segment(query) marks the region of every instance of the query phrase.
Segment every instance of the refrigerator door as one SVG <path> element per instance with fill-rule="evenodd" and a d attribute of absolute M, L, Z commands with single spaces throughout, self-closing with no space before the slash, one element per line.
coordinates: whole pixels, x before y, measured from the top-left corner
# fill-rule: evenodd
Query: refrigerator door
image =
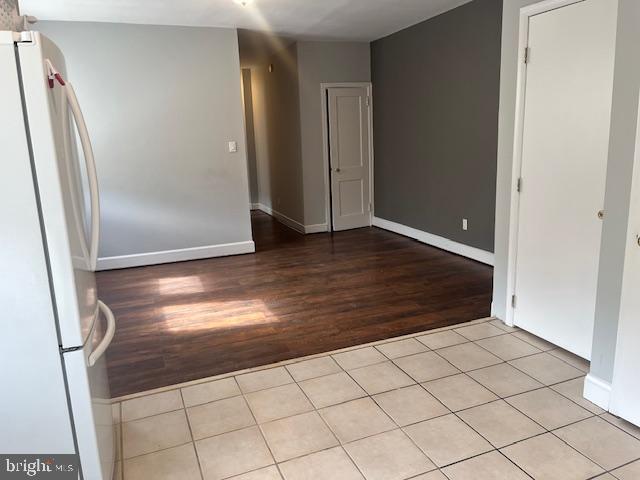
<path fill-rule="evenodd" d="M 0 162 L 2 169 L 0 176 L 0 329 L 0 348 L 2 363 L 0 371 L 0 451 L 4 454 L 22 454 L 75 453 L 72 425 L 69 415 L 68 401 L 57 339 L 55 320 L 37 202 L 31 167 L 28 136 L 25 127 L 14 42 L 20 37 L 9 32 L 0 32 Z"/>
<path fill-rule="evenodd" d="M 99 215 L 95 210 L 90 221 L 85 220 L 82 176 L 76 153 L 75 131 L 72 120 L 78 116 L 69 105 L 69 93 L 63 84 L 66 73 L 63 55 L 53 43 L 37 32 L 29 32 L 31 41 L 18 42 L 18 50 L 27 117 L 33 151 L 36 181 L 42 210 L 42 218 L 55 297 L 60 338 L 59 343 L 64 348 L 78 348 L 86 343 L 98 311 L 93 259 L 96 255 L 97 237 L 91 233 L 87 234 L 87 227 L 99 222 Z M 94 176 L 91 183 L 96 187 L 93 197 L 97 200 L 97 183 Z M 58 71 L 60 77 L 51 79 L 47 74 Z M 88 139 L 86 135 L 81 136 L 83 146 Z"/>
<path fill-rule="evenodd" d="M 63 353 L 63 359 L 67 376 L 69 396 L 83 475 L 83 479 L 112 480 L 115 462 L 116 442 L 115 426 L 113 419 L 105 359 L 103 354 L 112 339 L 115 328 L 114 318 L 107 306 L 100 302 L 101 313 L 95 323 L 87 343 L 83 349 Z"/>

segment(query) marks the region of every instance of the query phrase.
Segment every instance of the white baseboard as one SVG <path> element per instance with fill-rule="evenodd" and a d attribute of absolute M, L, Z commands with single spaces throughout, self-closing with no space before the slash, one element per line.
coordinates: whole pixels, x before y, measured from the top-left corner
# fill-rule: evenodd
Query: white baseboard
<path fill-rule="evenodd" d="M 588 400 L 603 409 L 608 411 L 609 409 L 611 392 L 611 385 L 610 383 L 596 377 L 590 373 L 585 378 L 583 395 Z"/>
<path fill-rule="evenodd" d="M 250 210 L 259 210 L 260 208 L 260 204 L 258 203 L 250 203 Z"/>
<path fill-rule="evenodd" d="M 277 211 L 263 204 L 259 204 L 259 209 L 265 213 L 273 217 L 281 223 L 290 228 L 300 233 L 305 233 L 305 229 L 304 225 Z"/>
<path fill-rule="evenodd" d="M 477 261 L 492 266 L 494 265 L 494 254 L 490 252 L 480 249 L 462 244 L 443 237 L 426 232 L 404 225 L 377 217 L 373 217 L 373 226 L 374 226 L 397 233 L 436 247 Z"/>
<path fill-rule="evenodd" d="M 286 226 L 300 233 L 307 234 L 323 232 L 328 231 L 327 224 L 304 225 L 277 211 L 263 204 L 258 204 L 258 209 L 271 216 Z"/>
<path fill-rule="evenodd" d="M 322 224 L 308 225 L 305 225 L 305 233 L 310 234 L 316 233 L 327 232 L 328 228 L 326 223 Z"/>
<path fill-rule="evenodd" d="M 142 266 L 176 262 L 208 258 L 251 253 L 255 253 L 255 245 L 253 241 L 231 243 L 174 250 L 119 256 L 99 258 L 97 262 L 97 270 L 108 270 Z"/>

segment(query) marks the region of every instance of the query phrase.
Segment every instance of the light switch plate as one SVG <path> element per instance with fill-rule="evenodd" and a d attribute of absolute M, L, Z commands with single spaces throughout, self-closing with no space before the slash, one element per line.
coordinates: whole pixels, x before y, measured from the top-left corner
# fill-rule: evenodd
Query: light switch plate
<path fill-rule="evenodd" d="M 462 221 L 462 229 L 466 231 L 467 229 L 468 231 L 468 222 L 466 218 L 463 218 Z"/>
<path fill-rule="evenodd" d="M 237 142 L 235 141 L 229 141 L 228 144 L 228 149 L 229 153 L 236 153 L 237 151 Z"/>

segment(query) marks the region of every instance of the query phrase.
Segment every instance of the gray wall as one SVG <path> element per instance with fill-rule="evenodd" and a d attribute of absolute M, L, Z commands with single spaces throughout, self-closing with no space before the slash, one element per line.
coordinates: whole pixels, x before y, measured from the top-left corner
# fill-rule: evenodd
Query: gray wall
<path fill-rule="evenodd" d="M 239 242 L 251 241 L 240 73 L 236 30 L 227 29 L 197 28 L 96 23 L 41 22 L 37 27 L 56 42 L 65 54 L 69 75 L 83 108 L 94 146 L 101 191 L 102 213 L 101 257 L 107 257 Z M 227 143 L 230 139 L 238 142 L 238 154 L 227 153 Z"/>
<path fill-rule="evenodd" d="M 374 114 L 375 188 L 375 212 L 376 216 L 492 252 L 494 248 L 495 193 L 502 0 L 477 0 L 372 43 L 372 70 Z M 469 231 L 462 231 L 462 218 L 469 220 Z"/>
<path fill-rule="evenodd" d="M 630 195 L 635 154 L 640 82 L 640 63 L 638 59 L 638 45 L 640 45 L 640 2 L 636 0 L 620 0 L 619 5 L 611 128 L 604 209 L 606 213 L 604 219 L 600 259 L 594 335 L 591 363 L 591 374 L 608 382 L 612 382 L 619 320 L 625 250 L 627 242 L 627 231 Z"/>
<path fill-rule="evenodd" d="M 304 199 L 304 225 L 325 224 L 330 221 L 326 217 L 323 149 L 321 96 L 320 83 L 353 82 L 369 82 L 371 78 L 370 65 L 370 47 L 368 43 L 350 42 L 297 42 L 297 48 L 300 114 L 300 125 Z"/>

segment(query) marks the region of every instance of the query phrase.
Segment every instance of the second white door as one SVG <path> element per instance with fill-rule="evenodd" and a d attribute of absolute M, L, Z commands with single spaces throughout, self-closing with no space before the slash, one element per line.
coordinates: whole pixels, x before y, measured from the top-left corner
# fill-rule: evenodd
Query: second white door
<path fill-rule="evenodd" d="M 591 352 L 602 223 L 599 213 L 603 208 L 611 107 L 617 12 L 617 0 L 586 0 L 530 17 L 529 23 L 529 62 L 527 66 L 522 154 L 521 187 L 515 285 L 514 324 L 585 358 L 590 358 Z"/>
<path fill-rule="evenodd" d="M 367 87 L 337 87 L 328 89 L 329 149 L 331 176 L 331 203 L 333 230 L 342 230 L 371 226 L 370 197 L 370 113 Z"/>

